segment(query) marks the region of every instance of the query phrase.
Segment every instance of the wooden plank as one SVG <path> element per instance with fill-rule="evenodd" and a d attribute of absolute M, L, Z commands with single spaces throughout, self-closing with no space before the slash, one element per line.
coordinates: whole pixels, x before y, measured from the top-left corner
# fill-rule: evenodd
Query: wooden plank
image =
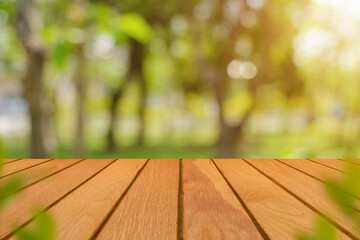
<path fill-rule="evenodd" d="M 309 159 L 309 161 L 317 162 L 317 163 L 321 164 L 337 169 L 341 171 L 343 171 L 345 163 L 348 162 L 352 163 L 353 164 L 360 165 L 360 161 L 357 159 L 353 160 L 349 160 L 333 159 Z"/>
<path fill-rule="evenodd" d="M 344 162 L 348 162 L 358 165 L 360 165 L 360 159 L 333 159 L 335 160 Z"/>
<path fill-rule="evenodd" d="M 89 239 L 91 235 L 101 223 L 114 204 L 121 196 L 138 171 L 144 164 L 147 161 L 143 159 L 121 159 L 114 163 L 62 201 L 58 204 L 49 210 L 56 223 L 56 239 Z M 32 223 L 26 228 L 31 228 Z"/>
<path fill-rule="evenodd" d="M 271 239 L 292 239 L 296 231 L 303 231 L 309 233 L 313 232 L 314 212 L 302 204 L 269 180 L 242 160 L 236 159 L 216 159 L 214 161 L 236 191 L 241 197 L 260 224 Z"/>
<path fill-rule="evenodd" d="M 4 159 L 2 164 L 0 164 L 0 165 L 5 164 L 9 164 L 9 163 L 21 160 L 23 159 Z"/>
<path fill-rule="evenodd" d="M 134 182 L 133 185 L 124 197 L 119 199 L 112 210 L 94 234 L 92 239 L 165 239 L 169 240 L 177 238 L 178 202 L 179 166 L 179 160 L 171 159 L 160 159 L 158 160 L 150 160 L 139 176 Z"/>
<path fill-rule="evenodd" d="M 336 178 L 340 178 L 343 174 L 342 172 L 336 169 L 330 168 L 311 161 L 310 160 L 302 159 L 292 159 L 280 160 L 280 159 L 276 161 L 278 161 L 302 173 L 320 181 L 323 181 L 324 177 L 330 176 Z"/>
<path fill-rule="evenodd" d="M 56 204 L 61 200 L 66 197 L 75 189 L 102 169 L 110 164 L 114 160 L 108 159 L 104 160 L 94 159 L 87 159 L 69 168 L 43 180 L 27 188 L 20 192 L 18 197 L 14 203 L 1 214 L 0 219 L 0 238 L 3 238 L 11 232 L 11 227 L 15 223 L 26 225 L 32 216 L 32 210 L 34 206 L 38 205 L 49 208 Z"/>
<path fill-rule="evenodd" d="M 307 160 L 318 164 L 324 166 L 338 171 L 342 171 L 343 170 L 344 162 L 342 161 L 337 160 L 333 159 L 307 159 Z"/>
<path fill-rule="evenodd" d="M 198 159 L 196 160 L 183 160 L 183 183 L 184 205 L 184 233 L 185 239 L 262 239 L 261 235 L 245 210 L 214 165 L 210 159 Z"/>
<path fill-rule="evenodd" d="M 345 173 L 340 170 L 338 170 L 334 168 L 327 167 L 324 165 L 318 164 L 317 162 L 310 160 L 306 160 L 309 162 L 307 163 L 306 164 L 305 160 L 298 160 L 294 159 L 292 160 L 278 160 L 285 164 L 289 164 L 289 166 L 293 167 L 299 171 L 303 172 L 307 171 L 310 176 L 312 176 L 320 181 L 324 182 L 323 179 L 330 177 L 337 180 L 342 181 Z M 354 195 L 356 194 L 350 192 L 349 194 L 354 197 L 360 200 L 360 195 Z M 342 165 L 345 163 L 340 163 L 339 161 L 333 160 L 331 161 L 336 163 L 337 164 Z M 338 167 L 341 169 L 344 167 Z"/>
<path fill-rule="evenodd" d="M 58 160 L 50 161 L 40 165 L 25 170 L 14 174 L 11 176 L 21 176 L 24 182 L 23 187 L 41 179 L 42 178 L 54 173 L 70 165 L 75 163 L 81 159 L 60 159 Z M 7 181 L 7 177 L 0 179 L 0 186 L 3 186 L 6 181 Z"/>
<path fill-rule="evenodd" d="M 51 161 L 50 159 L 24 159 L 26 160 L 18 161 L 14 162 L 10 164 L 6 164 L 4 165 L 1 173 L 0 174 L 0 178 L 3 178 L 7 176 L 23 170 L 28 169 L 32 167 L 37 166 L 46 162 Z"/>
<path fill-rule="evenodd" d="M 356 239 L 356 227 L 354 223 L 349 222 L 347 218 L 332 201 L 329 197 L 324 188 L 323 183 L 299 172 L 275 160 L 259 160 L 253 159 L 251 160 L 246 160 L 269 177 L 276 183 L 303 203 L 314 211 L 321 215 L 328 216 L 330 221 L 344 233 Z"/>

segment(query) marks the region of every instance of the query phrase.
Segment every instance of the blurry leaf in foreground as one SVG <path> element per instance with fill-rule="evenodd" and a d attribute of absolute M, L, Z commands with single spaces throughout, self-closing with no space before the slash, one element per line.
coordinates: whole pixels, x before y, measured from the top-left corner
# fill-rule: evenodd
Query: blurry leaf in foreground
<path fill-rule="evenodd" d="M 4 159 L 5 159 L 3 146 L 0 140 L 0 174 L 1 172 L 3 167 Z"/>
<path fill-rule="evenodd" d="M 55 58 L 56 67 L 60 69 L 63 67 L 67 59 L 71 52 L 71 50 L 69 44 L 66 42 L 59 42 L 56 46 L 53 54 L 54 60 Z"/>
<path fill-rule="evenodd" d="M 20 177 L 12 177 L 6 182 L 2 185 L 0 187 L 0 211 L 8 204 L 10 203 L 15 194 L 23 185 L 23 179 Z"/>
<path fill-rule="evenodd" d="M 345 176 L 345 183 L 348 191 L 349 190 L 353 195 L 358 196 L 360 193 L 360 185 L 358 181 L 360 174 L 360 166 L 357 165 L 350 162 L 346 162 L 345 164 L 345 168 L 344 168 L 346 173 Z"/>
<path fill-rule="evenodd" d="M 18 189 L 20 189 L 23 184 L 23 182 L 22 178 L 18 176 L 19 177 L 12 177 L 7 181 L 0 185 L 0 212 L 2 211 L 5 206 L 11 202 L 12 198 Z M 0 140 L 0 174 L 2 170 L 5 157 L 4 149 L 2 144 Z"/>
<path fill-rule="evenodd" d="M 153 36 L 153 32 L 151 27 L 147 22 L 144 17 L 138 14 L 134 13 L 125 13 L 120 15 L 119 22 L 120 31 L 129 37 L 134 39 L 139 42 L 143 44 L 148 44 L 151 40 Z"/>
<path fill-rule="evenodd" d="M 355 202 L 355 198 L 351 196 L 351 195 L 344 191 L 346 189 L 345 188 L 342 183 L 339 182 L 333 179 L 325 179 L 326 184 L 327 182 L 326 188 L 327 192 L 336 203 L 339 207 L 344 212 L 348 215 L 352 215 L 354 211 L 353 206 Z"/>
<path fill-rule="evenodd" d="M 54 222 L 50 214 L 41 210 L 37 210 L 34 214 L 36 217 L 31 225 L 31 229 L 24 229 L 24 228 L 18 231 L 15 235 L 16 239 L 23 240 L 49 240 L 54 239 L 55 227 Z"/>
<path fill-rule="evenodd" d="M 325 179 L 326 184 L 327 182 L 326 188 L 327 192 L 342 210 L 345 213 L 349 216 L 353 216 L 357 214 L 356 210 L 356 205 L 357 199 L 353 196 L 358 196 L 360 191 L 360 187 L 358 183 L 358 179 L 360 175 L 360 170 L 359 166 L 349 162 L 345 162 L 344 172 L 343 179 L 339 181 L 331 178 Z"/>
<path fill-rule="evenodd" d="M 337 239 L 337 235 L 335 227 L 323 218 L 319 216 L 318 215 L 316 222 L 315 234 L 314 236 L 310 236 L 306 234 L 302 233 L 296 235 L 296 239 L 299 240 L 335 240 Z"/>

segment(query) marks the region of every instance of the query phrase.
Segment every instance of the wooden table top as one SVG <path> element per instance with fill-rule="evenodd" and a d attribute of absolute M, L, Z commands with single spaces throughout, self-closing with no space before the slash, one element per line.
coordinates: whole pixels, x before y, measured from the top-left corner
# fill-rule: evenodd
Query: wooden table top
<path fill-rule="evenodd" d="M 317 215 L 323 216 L 337 228 L 341 239 L 356 239 L 355 227 L 329 198 L 323 186 L 322 178 L 325 174 L 340 178 L 343 160 L 309 159 L 288 160 L 260 159 L 120 159 L 6 159 L 0 177 L 0 185 L 13 175 L 24 175 L 27 181 L 12 204 L 0 214 L 0 239 L 9 239 L 15 234 L 12 227 L 15 222 L 25 228 L 30 228 L 33 220 L 31 213 L 34 204 L 43 206 L 55 219 L 57 239 L 216 239 L 292 239 L 295 233 L 299 231 L 310 233 L 314 230 L 314 220 Z"/>

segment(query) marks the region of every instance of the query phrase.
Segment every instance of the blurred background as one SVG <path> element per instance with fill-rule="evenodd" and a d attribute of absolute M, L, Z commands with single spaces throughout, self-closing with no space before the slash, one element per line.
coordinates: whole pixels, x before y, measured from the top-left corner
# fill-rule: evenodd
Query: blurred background
<path fill-rule="evenodd" d="M 9 158 L 219 158 L 338 158 L 346 156 L 359 157 L 360 119 L 360 67 L 360 0 L 107 0 L 0 0 L 0 137 L 3 141 Z"/>

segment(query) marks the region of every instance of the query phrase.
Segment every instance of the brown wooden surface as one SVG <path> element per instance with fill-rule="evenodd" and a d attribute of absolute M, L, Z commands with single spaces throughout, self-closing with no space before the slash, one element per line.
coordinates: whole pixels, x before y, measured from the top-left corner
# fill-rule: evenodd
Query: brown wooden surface
<path fill-rule="evenodd" d="M 355 224 L 346 220 L 348 219 L 333 202 L 329 198 L 325 191 L 323 183 L 306 175 L 275 160 L 249 160 L 249 162 L 279 183 L 280 186 L 286 191 L 302 200 L 305 205 L 307 205 L 315 211 L 330 217 L 343 233 L 350 235 L 355 232 Z"/>
<path fill-rule="evenodd" d="M 79 159 L 64 159 L 60 161 L 50 161 L 21 171 L 4 177 L 0 178 L 0 186 L 2 186 L 11 176 L 15 177 L 21 177 L 23 183 L 22 185 L 23 187 L 27 185 L 31 184 L 41 179 L 65 168 L 81 160 Z"/>
<path fill-rule="evenodd" d="M 0 178 L 2 178 L 5 176 L 13 174 L 17 172 L 23 171 L 45 163 L 51 161 L 50 159 L 28 159 L 30 160 L 25 160 L 12 162 L 4 165 L 1 173 L 0 174 Z"/>
<path fill-rule="evenodd" d="M 215 160 L 215 162 L 239 195 L 247 205 L 248 207 L 270 238 L 275 239 L 290 239 L 298 228 L 308 232 L 313 232 L 313 214 L 311 210 L 284 191 L 275 184 L 262 176 L 262 174 L 257 171 L 244 161 L 232 160 L 222 159 L 224 160 Z"/>
<path fill-rule="evenodd" d="M 323 176 L 341 177 L 344 160 L 316 159 L 287 160 L 263 159 L 162 159 L 73 159 L 59 160 L 13 159 L 5 161 L 4 170 L 1 174 L 0 186 L 13 176 L 24 176 L 26 182 L 19 191 L 14 202 L 0 214 L 0 239 L 12 239 L 17 230 L 12 227 L 15 223 L 20 224 L 21 228 L 31 228 L 33 223 L 32 210 L 34 206 L 43 206 L 53 217 L 56 224 L 56 239 L 282 239 L 291 239 L 298 230 L 309 233 L 314 232 L 314 219 L 319 215 L 323 217 L 337 228 L 340 239 L 358 239 L 352 223 L 341 213 L 328 196 L 324 189 Z"/>
<path fill-rule="evenodd" d="M 153 160 L 148 163 L 131 188 L 114 211 L 109 220 L 99 233 L 97 239 L 160 239 L 176 239 L 177 228 L 178 200 L 179 160 Z M 97 236 L 94 233 L 94 238 Z"/>
<path fill-rule="evenodd" d="M 2 164 L 7 164 L 11 162 L 22 160 L 23 159 L 4 159 Z"/>
<path fill-rule="evenodd" d="M 216 168 L 211 160 L 183 160 L 183 178 L 184 200 L 185 211 L 184 212 L 184 236 L 188 239 L 262 239 L 261 235 L 257 230 L 251 219 L 246 212 L 221 175 Z"/>

